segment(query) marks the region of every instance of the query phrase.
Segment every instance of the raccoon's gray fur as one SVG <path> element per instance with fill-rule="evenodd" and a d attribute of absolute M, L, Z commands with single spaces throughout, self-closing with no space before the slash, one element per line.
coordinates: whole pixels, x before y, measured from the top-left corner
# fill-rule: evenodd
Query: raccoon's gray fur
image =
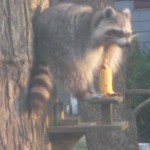
<path fill-rule="evenodd" d="M 34 60 L 31 72 L 29 83 L 28 97 L 27 97 L 30 113 L 34 113 L 39 114 L 46 103 L 50 98 L 52 91 L 53 85 L 60 82 L 68 90 L 76 96 L 77 98 L 86 96 L 90 92 L 90 88 L 92 84 L 94 75 L 100 67 L 103 60 L 106 59 L 115 72 L 122 58 L 122 49 L 118 47 L 118 51 L 110 48 L 112 44 L 118 46 L 123 47 L 129 44 L 131 40 L 131 33 L 132 33 L 130 21 L 130 11 L 127 9 L 121 12 L 117 11 L 110 7 L 100 10 L 95 11 L 89 6 L 84 6 L 72 4 L 59 4 L 58 6 L 52 7 L 33 17 L 34 46 Z"/>

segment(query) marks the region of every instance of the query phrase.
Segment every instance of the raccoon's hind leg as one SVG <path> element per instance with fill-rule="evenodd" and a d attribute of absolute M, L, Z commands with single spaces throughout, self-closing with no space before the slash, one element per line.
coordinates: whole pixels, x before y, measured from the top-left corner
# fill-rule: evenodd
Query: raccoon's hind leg
<path fill-rule="evenodd" d="M 41 115 L 42 114 L 44 109 L 47 102 L 50 98 L 52 92 L 53 84 L 53 79 L 51 71 L 49 65 L 48 65 L 44 62 L 35 62 L 32 68 L 30 76 L 29 83 L 27 99 L 27 105 L 29 112 L 29 117 L 31 117 L 33 119 L 38 119 Z"/>

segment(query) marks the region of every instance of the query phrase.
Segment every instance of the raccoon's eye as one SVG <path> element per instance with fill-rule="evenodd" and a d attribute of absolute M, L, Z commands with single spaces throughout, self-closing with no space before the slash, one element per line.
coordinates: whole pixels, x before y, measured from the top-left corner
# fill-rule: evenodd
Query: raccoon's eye
<path fill-rule="evenodd" d="M 124 36 L 124 32 L 121 30 L 111 30 L 107 32 L 107 35 L 113 36 L 122 37 Z"/>
<path fill-rule="evenodd" d="M 116 30 L 114 31 L 114 35 L 115 35 L 119 37 L 123 37 L 124 36 L 124 32 L 121 30 Z"/>

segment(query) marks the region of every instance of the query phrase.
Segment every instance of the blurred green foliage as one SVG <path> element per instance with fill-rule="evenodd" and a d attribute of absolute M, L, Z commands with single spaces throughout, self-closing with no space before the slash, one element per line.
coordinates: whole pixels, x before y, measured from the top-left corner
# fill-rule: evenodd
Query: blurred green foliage
<path fill-rule="evenodd" d="M 137 42 L 135 42 L 129 53 L 129 55 L 127 61 L 127 89 L 150 89 L 150 49 L 142 49 L 139 47 Z M 140 142 L 149 142 L 150 144 L 150 111 L 149 107 L 145 108 L 137 117 L 138 136 Z M 133 109 L 139 104 L 150 97 L 150 96 L 140 95 L 135 96 L 129 97 L 129 101 L 132 108 Z"/>

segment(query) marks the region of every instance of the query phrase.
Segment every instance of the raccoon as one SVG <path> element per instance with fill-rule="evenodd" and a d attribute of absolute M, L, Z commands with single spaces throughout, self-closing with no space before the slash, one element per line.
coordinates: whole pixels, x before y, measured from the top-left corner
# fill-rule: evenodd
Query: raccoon
<path fill-rule="evenodd" d="M 132 39 L 132 32 L 130 18 L 130 12 L 128 8 L 122 11 L 115 10 L 111 7 L 108 7 L 103 10 L 93 10 L 90 6 L 86 6 L 78 5 L 70 3 L 64 3 L 53 7 L 51 7 L 37 15 L 34 15 L 33 19 L 34 47 L 34 59 L 29 81 L 29 85 L 27 99 L 28 106 L 30 115 L 32 114 L 38 116 L 42 113 L 42 110 L 51 96 L 54 85 L 60 83 L 70 92 L 78 99 L 83 98 L 94 93 L 91 90 L 91 86 L 93 82 L 94 75 L 100 67 L 103 60 L 107 59 L 108 63 L 115 73 L 122 59 L 122 54 L 124 47 L 129 46 Z M 117 49 L 111 48 L 114 45 L 118 47 Z"/>

